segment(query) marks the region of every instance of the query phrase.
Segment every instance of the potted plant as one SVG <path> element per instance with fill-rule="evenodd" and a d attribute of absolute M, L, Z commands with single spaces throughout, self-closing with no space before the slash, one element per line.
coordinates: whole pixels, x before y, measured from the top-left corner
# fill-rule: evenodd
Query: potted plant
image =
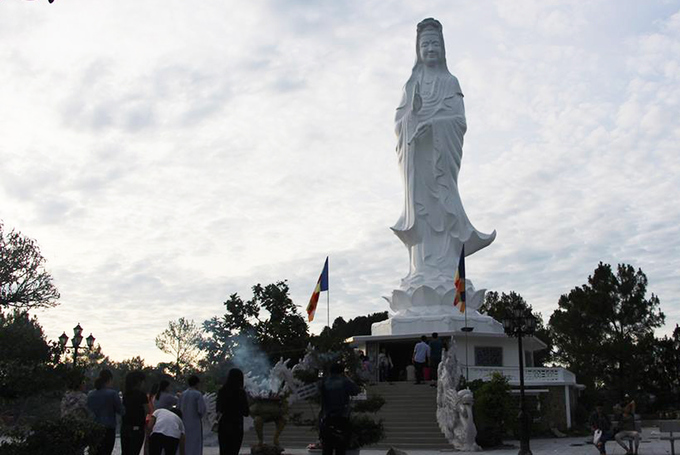
<path fill-rule="evenodd" d="M 384 437 L 384 429 L 382 420 L 376 420 L 367 414 L 354 414 L 350 419 L 352 428 L 350 440 L 347 452 L 347 455 L 359 455 L 361 447 L 368 446 L 380 442 Z"/>

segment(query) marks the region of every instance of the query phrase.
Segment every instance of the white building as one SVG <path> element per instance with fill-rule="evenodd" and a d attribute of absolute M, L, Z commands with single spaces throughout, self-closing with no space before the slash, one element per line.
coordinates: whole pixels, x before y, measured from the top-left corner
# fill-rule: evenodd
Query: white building
<path fill-rule="evenodd" d="M 430 339 L 433 332 L 437 332 L 441 340 L 446 343 L 453 337 L 456 347 L 456 353 L 461 370 L 461 375 L 472 381 L 479 379 L 488 380 L 495 371 L 507 377 L 514 393 L 519 393 L 519 367 L 518 340 L 507 336 L 499 322 L 488 316 L 475 312 L 467 315 L 467 326 L 473 329 L 466 334 L 462 329 L 466 324 L 466 318 L 457 311 L 453 313 L 411 317 L 392 317 L 388 320 L 373 324 L 372 335 L 352 337 L 349 341 L 352 346 L 366 353 L 376 366 L 379 351 L 383 348 L 390 356 L 394 365 L 393 380 L 406 380 L 405 369 L 410 364 L 414 346 L 424 334 Z M 551 421 L 552 427 L 564 430 L 572 427 L 576 405 L 577 392 L 584 387 L 577 384 L 575 375 L 564 368 L 534 367 L 534 352 L 547 348 L 546 344 L 535 337 L 524 337 L 523 344 L 525 367 L 524 376 L 526 393 L 530 396 L 535 396 L 534 405 L 543 407 L 543 412 Z M 375 373 L 377 381 L 377 367 Z"/>

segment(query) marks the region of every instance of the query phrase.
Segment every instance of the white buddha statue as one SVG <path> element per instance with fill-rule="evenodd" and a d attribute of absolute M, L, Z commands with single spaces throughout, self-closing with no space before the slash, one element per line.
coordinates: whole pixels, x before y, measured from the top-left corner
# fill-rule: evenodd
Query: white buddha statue
<path fill-rule="evenodd" d="M 402 100 L 396 112 L 395 128 L 398 139 L 396 151 L 405 188 L 404 208 L 402 215 L 392 229 L 408 249 L 410 261 L 409 273 L 401 282 L 400 290 L 410 299 L 419 288 L 432 288 L 440 297 L 453 295 L 455 273 L 463 245 L 466 257 L 491 244 L 497 235 L 495 231 L 490 234 L 481 233 L 473 226 L 465 212 L 458 188 L 457 180 L 461 164 L 466 123 L 463 96 L 458 80 L 447 69 L 441 23 L 431 18 L 423 20 L 417 27 L 416 61 L 410 77 L 405 85 Z M 393 309 L 403 309 L 404 303 L 399 304 L 400 296 L 392 294 Z M 438 306 L 442 302 L 431 302 Z"/>

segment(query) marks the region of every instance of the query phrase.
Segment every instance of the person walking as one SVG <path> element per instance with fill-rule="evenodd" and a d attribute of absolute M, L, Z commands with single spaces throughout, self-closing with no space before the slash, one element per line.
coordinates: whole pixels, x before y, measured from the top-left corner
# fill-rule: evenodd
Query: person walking
<path fill-rule="evenodd" d="M 203 438 L 202 419 L 206 412 L 206 405 L 202 393 L 198 390 L 200 379 L 195 375 L 191 375 L 188 380 L 188 388 L 181 394 L 178 406 L 182 414 L 182 419 L 184 423 L 186 440 L 186 455 L 202 455 L 203 451 Z"/>
<path fill-rule="evenodd" d="M 105 428 L 105 432 L 104 436 L 96 450 L 95 455 L 111 455 L 115 445 L 116 431 L 116 414 L 122 415 L 124 411 L 118 392 L 112 388 L 113 382 L 113 376 L 110 370 L 105 369 L 100 372 L 99 376 L 95 381 L 95 389 L 88 395 L 87 402 L 88 408 L 94 416 L 95 420 Z"/>
<path fill-rule="evenodd" d="M 125 414 L 123 415 L 121 429 L 121 455 L 139 455 L 144 443 L 146 418 L 149 408 L 147 395 L 142 391 L 145 378 L 144 372 L 139 371 L 132 371 L 126 375 L 125 382 L 125 389 L 123 397 L 123 405 L 125 409 Z"/>
<path fill-rule="evenodd" d="M 180 455 L 186 455 L 185 433 L 185 429 L 181 413 L 178 409 L 174 408 L 171 410 L 163 409 L 159 409 L 154 412 L 149 423 L 149 430 L 150 434 L 149 441 L 149 455 L 160 455 L 163 453 L 166 455 L 176 455 L 178 447 Z"/>
<path fill-rule="evenodd" d="M 322 444 L 322 455 L 345 455 L 351 434 L 350 418 L 350 396 L 357 395 L 360 390 L 356 384 L 344 375 L 344 369 L 339 363 L 334 363 L 330 369 L 330 375 L 321 381 L 319 387 L 321 399 L 320 428 L 320 436 Z"/>
<path fill-rule="evenodd" d="M 243 372 L 237 368 L 232 368 L 229 372 L 227 379 L 224 384 L 220 389 L 217 396 L 216 409 L 219 414 L 218 431 L 219 455 L 238 455 L 242 444 L 244 432 L 244 417 L 249 416 L 249 408 L 247 396 L 244 387 L 244 379 Z"/>
<path fill-rule="evenodd" d="M 434 332 L 432 335 L 432 339 L 429 343 L 430 351 L 429 364 L 431 372 L 431 376 L 432 381 L 431 386 L 436 387 L 438 376 L 438 367 L 442 357 L 443 345 L 441 339 L 438 338 L 438 333 Z"/>
<path fill-rule="evenodd" d="M 416 370 L 416 380 L 415 384 L 421 384 L 423 377 L 423 369 L 427 363 L 430 356 L 430 347 L 427 343 L 427 338 L 423 335 L 420 342 L 415 345 L 412 360 Z"/>

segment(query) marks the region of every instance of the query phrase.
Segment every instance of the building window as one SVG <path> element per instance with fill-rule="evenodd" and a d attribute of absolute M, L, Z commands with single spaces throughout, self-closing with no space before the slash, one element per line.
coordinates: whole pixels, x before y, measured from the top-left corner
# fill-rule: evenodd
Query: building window
<path fill-rule="evenodd" d="M 503 366 L 503 351 L 502 347 L 481 347 L 477 346 L 475 349 L 475 366 Z"/>
<path fill-rule="evenodd" d="M 534 360 L 533 353 L 530 351 L 525 351 L 525 362 L 524 362 L 526 367 L 534 367 Z"/>

